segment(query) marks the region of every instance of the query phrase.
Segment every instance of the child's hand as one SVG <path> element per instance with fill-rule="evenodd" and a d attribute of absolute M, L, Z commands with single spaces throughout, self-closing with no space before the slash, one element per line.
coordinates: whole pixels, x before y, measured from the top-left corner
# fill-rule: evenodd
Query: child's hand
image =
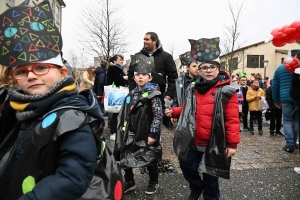
<path fill-rule="evenodd" d="M 165 115 L 170 118 L 171 118 L 173 114 L 172 115 L 173 112 L 171 108 L 166 108 L 165 111 Z"/>
<path fill-rule="evenodd" d="M 225 152 L 227 156 L 227 158 L 234 156 L 236 152 L 236 149 L 226 148 Z"/>
<path fill-rule="evenodd" d="M 148 137 L 148 145 L 152 145 L 155 141 L 156 140 L 150 137 Z"/>

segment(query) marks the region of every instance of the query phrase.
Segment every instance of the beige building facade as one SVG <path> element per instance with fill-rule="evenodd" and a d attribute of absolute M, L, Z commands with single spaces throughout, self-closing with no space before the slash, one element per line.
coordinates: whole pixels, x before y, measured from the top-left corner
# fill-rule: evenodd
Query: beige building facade
<path fill-rule="evenodd" d="M 61 32 L 62 24 L 62 8 L 66 7 L 66 5 L 63 0 L 49 0 L 50 4 L 52 8 L 53 14 L 55 19 L 56 25 L 57 26 L 59 31 Z M 2 13 L 6 10 L 14 6 L 20 5 L 25 0 L 0 0 L 0 13 Z M 32 5 L 36 5 L 40 3 L 45 0 L 30 0 L 29 4 Z"/>
<path fill-rule="evenodd" d="M 287 56 L 288 51 L 295 49 L 300 49 L 300 43 L 296 42 L 291 44 L 287 44 L 282 47 L 276 47 L 271 43 L 273 42 L 265 43 L 262 41 L 242 48 L 234 51 L 233 61 L 234 65 L 234 70 L 232 74 L 236 74 L 239 72 L 245 72 L 250 79 L 251 73 L 260 73 L 263 77 L 266 76 L 270 78 L 273 78 L 274 73 L 277 67 L 282 64 Z M 228 63 L 228 54 L 220 56 L 220 62 L 223 67 L 226 63 Z M 267 63 L 262 61 L 267 60 Z"/>

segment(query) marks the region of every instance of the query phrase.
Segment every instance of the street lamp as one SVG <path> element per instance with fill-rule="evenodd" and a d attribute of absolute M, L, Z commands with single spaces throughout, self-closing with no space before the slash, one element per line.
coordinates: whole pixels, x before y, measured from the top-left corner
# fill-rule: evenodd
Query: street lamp
<path fill-rule="evenodd" d="M 266 76 L 266 69 L 268 65 L 269 61 L 267 60 L 263 60 L 264 66 L 264 79 Z"/>

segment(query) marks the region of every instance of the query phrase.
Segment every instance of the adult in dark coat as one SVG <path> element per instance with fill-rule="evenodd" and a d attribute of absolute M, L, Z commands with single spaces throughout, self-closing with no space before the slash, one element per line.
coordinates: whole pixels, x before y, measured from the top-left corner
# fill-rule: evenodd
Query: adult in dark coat
<path fill-rule="evenodd" d="M 104 86 L 107 85 L 107 76 L 106 72 L 108 65 L 109 64 L 105 61 L 102 61 L 100 66 L 96 68 L 94 72 L 96 75 L 95 77 L 93 90 L 96 95 L 97 100 L 98 99 L 101 111 L 104 113 L 104 105 L 102 104 L 101 103 L 103 96 L 104 90 Z"/>
<path fill-rule="evenodd" d="M 282 115 L 282 109 L 277 107 L 274 102 L 272 96 L 272 87 L 270 86 L 270 87 L 266 89 L 266 100 L 269 106 L 268 111 L 270 111 L 270 136 L 274 136 L 275 134 L 282 135 L 283 135 L 280 131 L 281 127 Z M 269 84 L 272 85 L 272 79 Z M 274 132 L 275 131 L 277 132 Z"/>
<path fill-rule="evenodd" d="M 153 79 L 151 82 L 158 84 L 162 92 L 164 92 L 166 88 L 166 82 L 168 85 L 167 90 L 164 95 L 171 100 L 174 96 L 176 88 L 175 81 L 178 77 L 175 63 L 171 54 L 168 53 L 163 50 L 162 45 L 156 33 L 152 32 L 148 32 L 144 37 L 144 47 L 138 54 L 143 54 L 149 57 L 152 56 L 154 57 L 155 67 L 152 72 Z M 130 91 L 134 89 L 136 85 L 133 79 L 134 70 L 131 64 L 128 71 L 128 75 L 129 89 Z"/>
<path fill-rule="evenodd" d="M 151 82 L 158 84 L 161 92 L 162 92 L 162 97 L 161 95 L 162 103 L 164 98 L 171 100 L 173 99 L 176 91 L 175 81 L 178 77 L 176 66 L 174 61 L 172 55 L 168 53 L 163 50 L 162 45 L 159 39 L 157 34 L 153 32 L 147 32 L 144 37 L 144 46 L 142 50 L 136 54 L 141 54 L 145 55 L 149 57 L 154 56 L 155 67 L 151 73 L 153 78 Z M 134 74 L 134 70 L 133 65 L 129 65 L 128 75 L 129 91 L 131 91 L 137 86 L 133 79 Z M 163 124 L 168 127 L 171 125 L 169 119 L 164 117 Z M 167 91 L 166 90 L 166 84 L 168 84 Z M 163 102 L 163 110 L 165 106 Z"/>
<path fill-rule="evenodd" d="M 117 87 L 120 86 L 127 86 L 128 84 L 128 78 L 125 74 L 123 70 L 124 66 L 123 65 L 124 58 L 122 55 L 116 54 L 110 60 L 110 66 L 108 67 L 107 76 L 107 83 L 108 85 L 112 85 L 114 83 Z M 110 131 L 111 135 L 110 139 L 113 140 L 115 140 L 115 134 L 117 131 L 117 119 L 118 113 L 113 113 L 110 120 Z"/>

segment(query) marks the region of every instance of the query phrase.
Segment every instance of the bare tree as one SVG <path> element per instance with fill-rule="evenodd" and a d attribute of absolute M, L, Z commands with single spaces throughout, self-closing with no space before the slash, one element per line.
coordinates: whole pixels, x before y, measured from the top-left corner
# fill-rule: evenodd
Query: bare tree
<path fill-rule="evenodd" d="M 74 50 L 70 50 L 68 53 L 68 56 L 70 60 L 68 60 L 68 61 L 73 68 L 77 68 L 79 63 L 77 54 L 76 53 Z"/>
<path fill-rule="evenodd" d="M 95 1 L 88 1 L 88 4 L 86 5 L 81 17 L 80 28 L 83 32 L 80 36 L 81 40 L 88 49 L 95 54 L 102 60 L 106 60 L 108 61 L 111 56 L 117 53 L 124 53 L 127 45 L 125 38 L 125 27 L 123 22 L 121 18 L 118 14 L 120 8 L 122 7 L 118 1 L 119 0 L 97 0 Z"/>
<path fill-rule="evenodd" d="M 228 5 L 229 11 L 231 15 L 232 23 L 228 25 L 227 24 L 223 25 L 225 26 L 225 40 L 221 43 L 222 51 L 223 55 L 222 56 L 226 61 L 222 63 L 221 63 L 225 69 L 227 71 L 231 74 L 238 67 L 239 63 L 243 62 L 244 56 L 244 50 L 238 51 L 235 50 L 242 48 L 243 43 L 245 42 L 239 43 L 239 39 L 240 33 L 239 26 L 241 15 L 243 10 L 244 2 L 243 2 L 239 5 L 233 5 L 229 0 Z"/>

